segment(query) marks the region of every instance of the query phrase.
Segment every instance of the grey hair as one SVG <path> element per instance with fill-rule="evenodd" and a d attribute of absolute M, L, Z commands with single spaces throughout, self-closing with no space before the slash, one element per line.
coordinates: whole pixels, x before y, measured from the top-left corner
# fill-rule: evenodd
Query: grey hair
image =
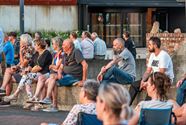
<path fill-rule="evenodd" d="M 93 36 L 98 37 L 98 34 L 95 32 L 93 32 L 92 35 L 95 35 Z"/>
<path fill-rule="evenodd" d="M 125 43 L 123 39 L 121 38 L 116 38 L 114 41 L 116 40 L 117 41 L 120 43 L 121 43 L 121 45 L 125 46 Z"/>
<path fill-rule="evenodd" d="M 53 40 L 53 41 L 59 45 L 63 42 L 63 39 L 59 37 L 55 37 L 51 39 Z"/>
<path fill-rule="evenodd" d="M 27 45 L 32 45 L 32 37 L 30 35 L 26 34 L 22 34 L 20 37 L 20 40 L 24 43 L 29 44 Z"/>
<path fill-rule="evenodd" d="M 101 84 L 101 86 L 100 86 L 98 95 L 101 100 L 107 105 L 115 116 L 120 117 L 121 111 L 122 113 L 122 108 L 123 104 L 129 105 L 130 100 L 130 96 L 128 90 L 123 86 L 116 83 L 108 83 L 106 84 Z"/>
<path fill-rule="evenodd" d="M 84 83 L 83 87 L 86 93 L 87 98 L 90 100 L 96 101 L 96 98 L 98 94 L 99 84 L 97 81 L 93 80 L 86 80 Z"/>

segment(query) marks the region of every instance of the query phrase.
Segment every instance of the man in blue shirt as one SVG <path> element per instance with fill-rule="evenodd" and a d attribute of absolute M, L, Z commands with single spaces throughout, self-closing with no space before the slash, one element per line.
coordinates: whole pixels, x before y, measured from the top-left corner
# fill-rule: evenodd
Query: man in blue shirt
<path fill-rule="evenodd" d="M 105 57 L 107 49 L 105 42 L 106 41 L 104 41 L 98 37 L 97 33 L 95 32 L 94 31 L 91 35 L 91 37 L 94 43 L 94 58 L 97 59 L 105 59 Z"/>
<path fill-rule="evenodd" d="M 3 48 L 4 34 L 2 28 L 0 28 L 0 64 L 2 61 L 2 54 Z"/>
<path fill-rule="evenodd" d="M 12 44 L 14 48 L 14 64 L 18 64 L 19 62 L 19 56 L 20 46 L 20 42 L 16 39 L 17 37 L 17 33 L 15 32 L 11 32 L 7 35 L 9 36 L 9 40 Z"/>
<path fill-rule="evenodd" d="M 8 66 L 5 68 L 10 68 L 11 66 L 14 62 L 14 48 L 12 44 L 9 40 L 6 39 L 7 37 L 8 36 L 5 37 L 5 43 L 3 49 L 3 51 L 5 55 L 6 66 Z"/>

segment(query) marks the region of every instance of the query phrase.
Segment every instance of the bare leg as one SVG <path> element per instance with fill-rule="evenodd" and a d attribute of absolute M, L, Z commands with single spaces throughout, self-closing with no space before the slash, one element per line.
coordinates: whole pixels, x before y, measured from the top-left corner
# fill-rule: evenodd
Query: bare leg
<path fill-rule="evenodd" d="M 58 93 L 57 89 L 57 85 L 55 85 L 53 90 L 52 93 L 52 97 L 53 101 L 52 99 L 53 105 L 56 109 L 57 107 L 57 97 Z"/>
<path fill-rule="evenodd" d="M 14 79 L 13 75 L 9 82 L 6 86 L 6 96 L 9 96 L 10 95 L 12 91 L 13 85 L 12 83 L 16 82 L 15 77 Z"/>
<path fill-rule="evenodd" d="M 42 123 L 39 125 L 48 125 L 48 123 Z"/>
<path fill-rule="evenodd" d="M 46 77 L 42 75 L 38 77 L 38 80 L 35 93 L 34 96 L 34 97 L 38 97 L 42 90 L 44 86 L 46 79 Z"/>
<path fill-rule="evenodd" d="M 13 72 L 12 72 L 11 68 L 6 68 L 5 73 L 3 78 L 3 82 L 1 88 L 4 89 L 6 88 L 7 84 L 9 84 L 10 81 L 12 77 Z"/>
<path fill-rule="evenodd" d="M 43 100 L 46 96 L 46 87 L 43 87 L 42 92 L 40 94 L 40 100 Z"/>
<path fill-rule="evenodd" d="M 47 88 L 48 86 L 47 90 L 47 94 L 46 97 L 49 98 L 51 97 L 52 93 L 53 90 L 55 85 L 56 85 L 56 80 L 52 78 L 50 78 L 49 82 Z"/>
<path fill-rule="evenodd" d="M 5 90 L 6 88 L 6 96 L 9 96 L 11 94 L 13 86 L 12 83 L 8 83 L 10 84 L 7 84 Z"/>

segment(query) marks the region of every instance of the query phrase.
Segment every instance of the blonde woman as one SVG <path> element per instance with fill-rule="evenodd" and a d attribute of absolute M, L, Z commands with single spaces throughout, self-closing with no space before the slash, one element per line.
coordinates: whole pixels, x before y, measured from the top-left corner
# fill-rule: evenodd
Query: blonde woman
<path fill-rule="evenodd" d="M 113 83 L 108 83 L 110 84 L 103 84 L 100 86 L 97 98 L 96 107 L 97 115 L 98 119 L 102 120 L 104 125 L 125 125 L 127 124 L 127 120 L 131 118 L 132 112 L 132 111 L 129 106 L 130 98 L 130 96 L 127 90 L 121 85 Z"/>

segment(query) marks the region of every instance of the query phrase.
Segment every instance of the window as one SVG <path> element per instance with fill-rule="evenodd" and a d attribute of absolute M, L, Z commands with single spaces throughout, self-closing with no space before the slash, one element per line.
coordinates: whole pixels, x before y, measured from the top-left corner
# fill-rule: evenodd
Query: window
<path fill-rule="evenodd" d="M 123 32 L 128 31 L 131 33 L 131 36 L 134 41 L 136 45 L 136 46 L 140 47 L 145 46 L 144 41 L 145 43 L 145 37 L 144 32 L 146 32 L 146 29 L 144 28 L 143 19 L 144 14 L 142 13 L 137 13 L 121 12 L 123 13 L 117 12 L 103 12 L 101 13 L 91 13 L 91 31 L 93 32 L 97 32 L 100 38 L 101 38 L 106 42 L 107 46 L 107 47 L 111 48 L 113 40 L 118 37 L 122 37 Z"/>

